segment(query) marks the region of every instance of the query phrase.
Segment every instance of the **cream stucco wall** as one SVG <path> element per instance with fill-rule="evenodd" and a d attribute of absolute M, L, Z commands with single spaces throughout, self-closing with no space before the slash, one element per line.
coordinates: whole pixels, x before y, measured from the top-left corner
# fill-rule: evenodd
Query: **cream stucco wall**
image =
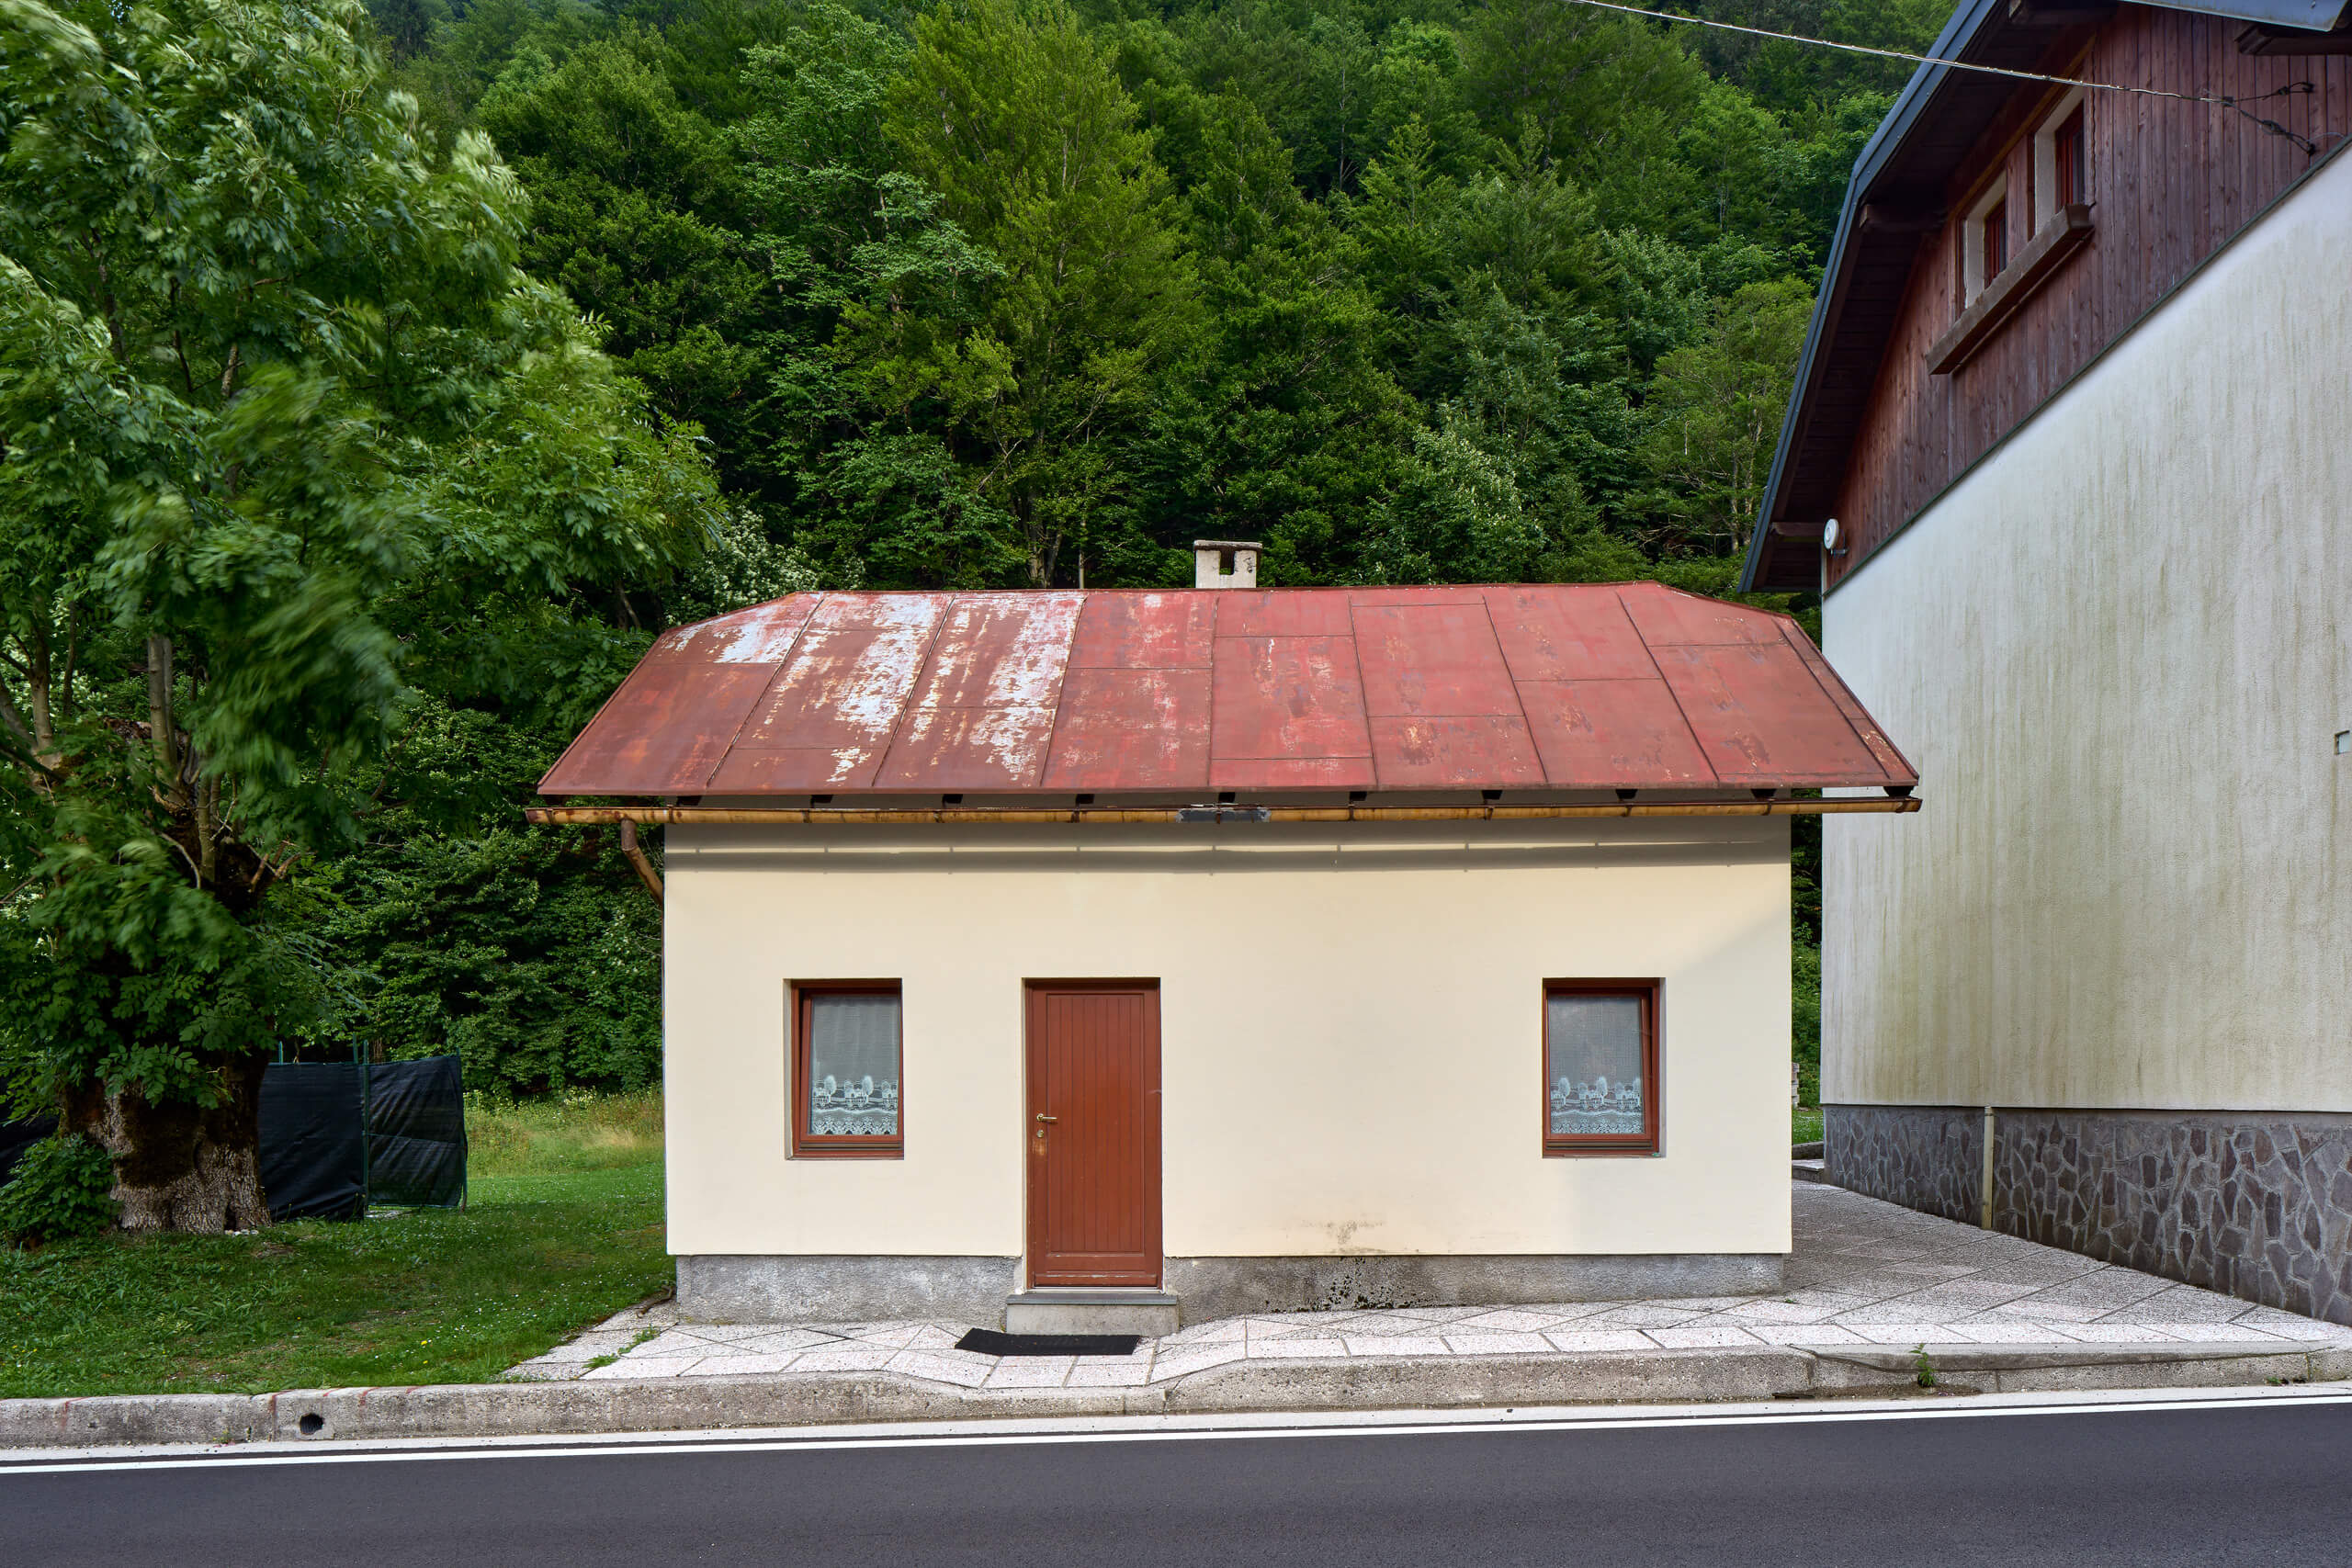
<path fill-rule="evenodd" d="M 1848 1102 L 2352 1111 L 2352 759 L 2334 750 L 2352 710 L 2352 156 L 2336 158 L 2225 252 L 1827 599 L 1824 647 L 1838 670 L 1920 767 L 1925 810 L 1915 818 L 1837 818 L 1826 823 L 1825 1100 Z"/>
<path fill-rule="evenodd" d="M 1169 1257 L 1431 1253 L 1780 1253 L 1788 1249 L 1789 916 L 1785 818 L 1681 819 L 1496 825 L 1295 827 L 671 829 L 667 842 L 665 994 L 670 1247 L 678 1254 L 1020 1255 L 1023 1243 L 1023 979 L 1157 976 L 1161 989 L 1164 1248 Z M 1542 1155 L 1541 982 L 1577 976 L 1663 978 L 1663 1154 L 1657 1157 L 1545 1158 Z M 904 987 L 905 1156 L 889 1162 L 787 1158 L 786 995 L 790 980 L 898 977 Z"/>

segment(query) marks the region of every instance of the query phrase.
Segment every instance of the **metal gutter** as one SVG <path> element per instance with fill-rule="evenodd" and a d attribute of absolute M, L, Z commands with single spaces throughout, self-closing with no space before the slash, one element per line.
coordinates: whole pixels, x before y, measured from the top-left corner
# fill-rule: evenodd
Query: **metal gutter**
<path fill-rule="evenodd" d="M 633 807 L 542 807 L 525 809 L 526 820 L 538 826 L 804 825 L 1012 824 L 1144 824 L 1216 821 L 1257 822 L 1315 822 L 1511 821 L 1614 818 L 1803 816 L 1916 813 L 1922 804 L 1915 795 L 1738 801 L 1641 801 L 1550 806 L 1496 806 L 1441 807 L 1204 806 L 1177 807 L 838 808 Z"/>

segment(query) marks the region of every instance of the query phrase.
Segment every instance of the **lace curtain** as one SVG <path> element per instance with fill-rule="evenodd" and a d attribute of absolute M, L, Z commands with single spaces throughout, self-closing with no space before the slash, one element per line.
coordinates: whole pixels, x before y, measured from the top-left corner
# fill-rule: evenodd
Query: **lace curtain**
<path fill-rule="evenodd" d="M 1556 1135 L 1638 1135 L 1645 1133 L 1641 999 L 1637 997 L 1555 994 L 1547 998 L 1546 1055 L 1551 1133 Z"/>
<path fill-rule="evenodd" d="M 808 1130 L 811 1135 L 896 1135 L 899 1132 L 899 1031 L 900 999 L 897 995 L 819 995 L 808 998 Z"/>

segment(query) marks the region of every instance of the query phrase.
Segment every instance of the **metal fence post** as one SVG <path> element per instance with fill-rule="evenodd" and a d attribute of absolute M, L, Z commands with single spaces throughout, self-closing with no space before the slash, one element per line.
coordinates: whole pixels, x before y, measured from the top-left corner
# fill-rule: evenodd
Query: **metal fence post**
<path fill-rule="evenodd" d="M 359 1068 L 361 1185 L 358 1217 L 363 1221 L 368 1218 L 371 1191 L 372 1130 L 370 1113 L 370 1052 L 365 1043 L 355 1044 L 355 1057 Z"/>

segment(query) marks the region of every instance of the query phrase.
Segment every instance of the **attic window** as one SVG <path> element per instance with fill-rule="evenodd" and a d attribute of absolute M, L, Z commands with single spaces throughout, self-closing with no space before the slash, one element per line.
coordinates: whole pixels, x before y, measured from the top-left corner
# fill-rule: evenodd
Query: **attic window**
<path fill-rule="evenodd" d="M 2034 232 L 2039 233 L 2069 207 L 2090 201 L 2086 154 L 2085 102 L 2082 89 L 2075 87 L 2061 97 L 2036 134 L 2033 142 Z"/>
<path fill-rule="evenodd" d="M 2007 183 L 2005 178 L 1996 182 L 1973 208 L 1962 228 L 1963 303 L 1972 303 L 2006 269 L 2009 258 Z"/>

